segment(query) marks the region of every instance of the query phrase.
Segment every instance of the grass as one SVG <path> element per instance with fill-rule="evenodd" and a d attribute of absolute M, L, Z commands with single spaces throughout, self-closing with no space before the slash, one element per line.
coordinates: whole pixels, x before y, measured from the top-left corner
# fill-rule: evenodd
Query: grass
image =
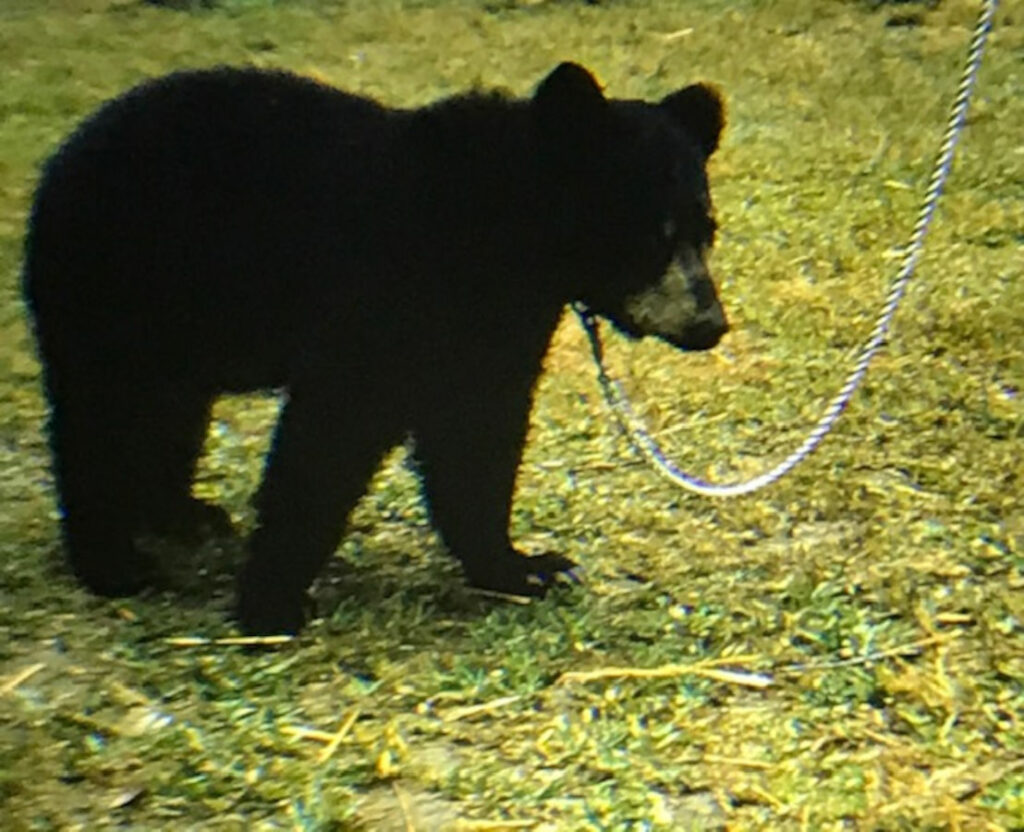
<path fill-rule="evenodd" d="M 179 555 L 179 592 L 114 602 L 89 597 L 63 571 L 41 422 L 45 413 L 17 287 L 21 236 L 38 165 L 82 115 L 137 80 L 175 68 L 224 62 L 288 67 L 397 104 L 415 105 L 478 83 L 524 93 L 560 58 L 591 65 L 614 95 L 656 97 L 697 78 L 720 84 L 730 104 L 730 125 L 711 174 L 722 232 L 714 263 L 735 330 L 714 354 L 689 356 L 607 335 L 611 364 L 673 456 L 694 472 L 718 478 L 760 471 L 799 442 L 867 335 L 914 219 L 956 84 L 977 3 L 891 4 L 837 0 L 549 2 L 226 0 L 214 9 L 178 13 L 127 0 L 7 0 L 0 11 L 0 623 L 0 809 L 8 829 L 376 829 L 380 830 L 857 829 L 1024 829 L 1024 394 L 1024 155 L 1020 85 L 1024 22 L 1006 3 L 997 22 L 953 178 L 890 341 L 836 432 L 813 458 L 772 488 L 736 501 L 708 501 L 673 490 L 628 452 L 600 399 L 584 341 L 571 319 L 558 332 L 540 388 L 512 528 L 525 548 L 559 548 L 586 566 L 588 586 L 523 607 L 470 594 L 432 534 L 399 451 L 384 464 L 317 596 L 325 616 L 294 643 L 256 648 L 200 640 L 232 635 L 227 615 L 241 544 Z M 227 506 L 244 529 L 275 402 L 252 396 L 219 404 L 197 489 Z"/>

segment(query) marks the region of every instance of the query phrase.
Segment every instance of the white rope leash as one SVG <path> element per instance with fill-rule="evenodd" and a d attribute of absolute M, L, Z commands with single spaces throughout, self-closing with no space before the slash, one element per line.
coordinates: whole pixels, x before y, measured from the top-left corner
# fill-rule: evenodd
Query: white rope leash
<path fill-rule="evenodd" d="M 872 360 L 884 342 L 894 316 L 919 260 L 927 233 L 952 166 L 955 150 L 963 128 L 969 103 L 999 0 L 984 0 L 970 43 L 965 68 L 960 81 L 940 149 L 922 205 L 898 272 L 891 285 L 880 315 L 871 334 L 844 383 L 802 444 L 771 469 L 748 480 L 726 483 L 715 483 L 700 479 L 681 470 L 668 459 L 656 441 L 642 425 L 620 384 L 609 377 L 603 362 L 603 351 L 594 316 L 583 304 L 575 304 L 574 308 L 587 334 L 598 371 L 598 379 L 610 408 L 635 449 L 660 473 L 678 486 L 705 496 L 731 497 L 750 493 L 777 481 L 810 455 L 832 429 L 859 386 Z"/>

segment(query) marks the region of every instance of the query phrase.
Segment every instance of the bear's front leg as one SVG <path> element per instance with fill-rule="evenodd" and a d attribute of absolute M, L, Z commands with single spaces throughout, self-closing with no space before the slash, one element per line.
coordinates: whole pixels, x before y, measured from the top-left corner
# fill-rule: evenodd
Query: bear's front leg
<path fill-rule="evenodd" d="M 515 549 L 508 538 L 508 526 L 517 472 L 526 436 L 532 391 L 525 383 L 502 387 L 492 381 L 467 386 L 445 399 L 445 406 L 421 419 L 416 431 L 416 454 L 433 523 L 451 552 L 461 561 L 469 584 L 479 588 L 516 595 L 543 596 L 562 574 L 575 581 L 575 563 L 566 557 L 551 553 L 530 557 Z"/>
<path fill-rule="evenodd" d="M 394 442 L 396 433 L 385 428 L 386 419 L 382 408 L 373 406 L 371 397 L 353 391 L 344 403 L 324 393 L 293 390 L 281 414 L 258 497 L 259 522 L 250 542 L 250 557 L 240 577 L 237 615 L 241 628 L 249 634 L 297 633 L 304 624 L 313 603 L 306 592 L 341 539 L 347 519 L 378 464 L 383 452 Z"/>

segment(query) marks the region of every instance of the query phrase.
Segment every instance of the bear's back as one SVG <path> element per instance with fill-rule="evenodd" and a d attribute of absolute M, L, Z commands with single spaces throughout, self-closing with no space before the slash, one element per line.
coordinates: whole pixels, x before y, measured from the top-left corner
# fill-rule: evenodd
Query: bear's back
<path fill-rule="evenodd" d="M 26 296 L 37 320 L 40 337 L 73 353 L 108 338 L 117 350 L 149 338 L 189 348 L 181 363 L 196 362 L 195 349 L 236 357 L 232 363 L 260 369 L 227 373 L 238 376 L 236 387 L 274 383 L 310 319 L 310 306 L 323 306 L 328 292 L 348 292 L 346 248 L 361 235 L 364 209 L 358 196 L 371 191 L 376 157 L 396 116 L 378 103 L 284 72 L 222 68 L 178 73 L 142 84 L 109 102 L 84 121 L 45 165 L 33 206 L 26 243 L 24 278 Z M 124 316 L 124 309 L 161 310 L 159 315 Z"/>
<path fill-rule="evenodd" d="M 168 210 L 168 201 L 180 196 L 198 209 L 206 199 L 267 196 L 274 187 L 284 187 L 292 198 L 302 193 L 294 185 L 307 185 L 311 178 L 328 178 L 345 166 L 346 156 L 379 142 L 390 112 L 376 102 L 284 72 L 228 67 L 218 69 L 179 72 L 143 83 L 105 104 L 77 128 L 47 163 L 36 197 L 36 209 L 49 208 L 47 201 L 55 191 L 65 199 L 81 188 L 68 189 L 69 180 L 84 187 L 84 193 L 102 208 L 103 196 L 118 197 L 122 207 L 135 201 Z"/>

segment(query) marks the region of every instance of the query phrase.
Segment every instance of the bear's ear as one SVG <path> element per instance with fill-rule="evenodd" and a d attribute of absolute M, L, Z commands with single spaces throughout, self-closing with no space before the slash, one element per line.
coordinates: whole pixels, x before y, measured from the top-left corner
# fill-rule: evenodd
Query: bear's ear
<path fill-rule="evenodd" d="M 575 63 L 565 62 L 556 67 L 540 84 L 533 97 L 533 105 L 543 124 L 552 129 L 569 130 L 583 129 L 606 116 L 609 106 L 597 81 L 587 69 Z"/>
<path fill-rule="evenodd" d="M 724 106 L 719 92 L 714 88 L 705 84 L 694 84 L 681 89 L 663 99 L 659 106 L 666 110 L 674 120 L 696 139 L 705 156 L 710 157 L 718 147 L 720 137 L 724 124 Z"/>

